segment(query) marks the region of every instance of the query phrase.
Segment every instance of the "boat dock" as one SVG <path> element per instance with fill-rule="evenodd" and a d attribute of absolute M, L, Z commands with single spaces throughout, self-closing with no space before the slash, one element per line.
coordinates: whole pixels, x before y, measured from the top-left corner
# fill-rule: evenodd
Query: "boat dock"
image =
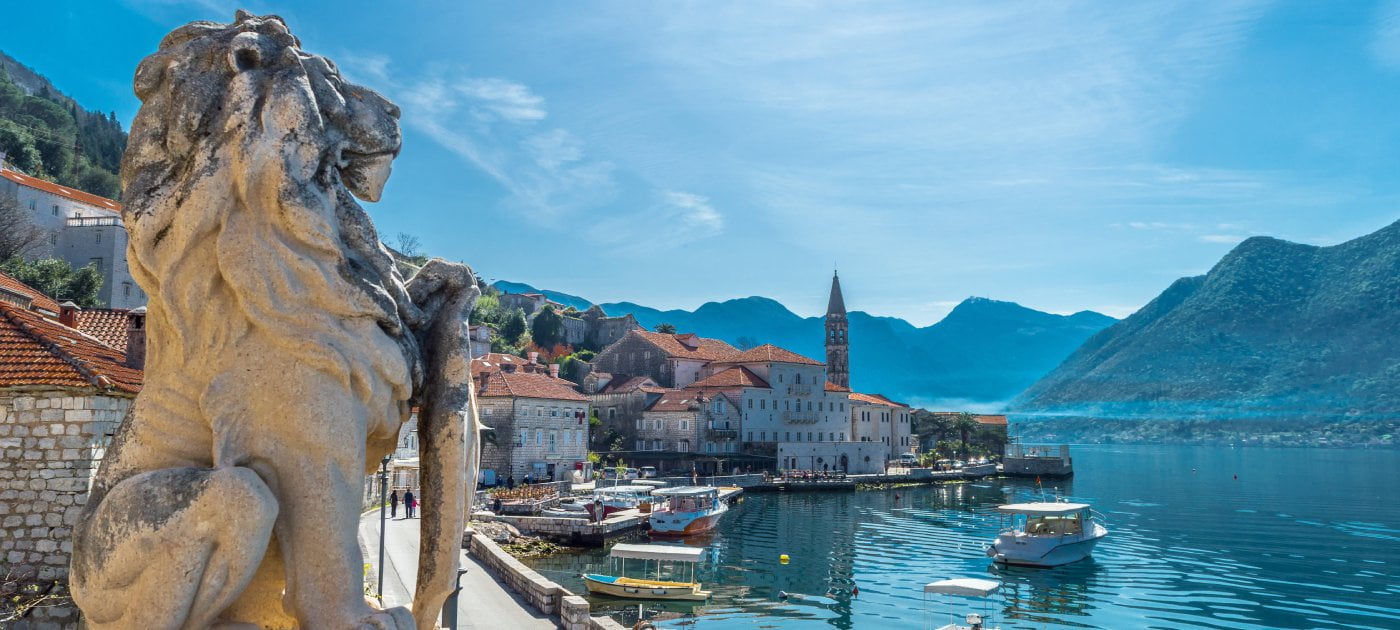
<path fill-rule="evenodd" d="M 500 515 L 487 512 L 479 512 L 472 517 L 476 520 L 505 523 L 514 527 L 523 534 L 541 537 L 567 544 L 579 546 L 602 546 L 607 539 L 645 528 L 651 515 L 636 509 L 627 509 L 612 513 L 600 523 L 584 517 L 576 518 L 544 516 Z M 743 495 L 744 487 L 721 487 L 720 499 L 728 503 Z"/>

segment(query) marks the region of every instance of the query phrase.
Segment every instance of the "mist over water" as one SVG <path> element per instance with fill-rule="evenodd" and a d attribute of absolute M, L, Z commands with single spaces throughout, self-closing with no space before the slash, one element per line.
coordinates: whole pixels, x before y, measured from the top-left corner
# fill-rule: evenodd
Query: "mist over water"
<path fill-rule="evenodd" d="M 1033 481 L 1001 480 L 837 494 L 749 495 L 710 536 L 686 541 L 710 549 L 699 578 L 715 596 L 706 606 L 644 603 L 645 615 L 664 627 L 737 628 L 762 627 L 921 628 L 922 584 L 947 577 L 989 577 L 1005 584 L 994 604 L 1003 628 L 1400 628 L 1400 499 L 1394 484 L 1400 479 L 1400 452 L 1209 447 L 1086 446 L 1074 448 L 1076 478 L 1046 485 L 1107 515 L 1110 534 L 1089 560 L 1054 569 L 994 569 L 982 550 L 1001 522 L 993 509 L 1000 503 L 1037 498 Z M 607 569 L 603 550 L 535 560 L 531 566 L 576 592 L 585 592 L 576 573 Z M 982 610 L 976 601 L 946 598 L 930 602 L 928 621 L 946 622 L 950 603 L 959 614 Z M 612 611 L 629 623 L 637 617 L 638 602 L 591 596 L 596 610 Z M 777 599 L 780 590 L 794 595 L 786 603 Z M 778 563 L 780 553 L 792 557 L 789 565 Z"/>

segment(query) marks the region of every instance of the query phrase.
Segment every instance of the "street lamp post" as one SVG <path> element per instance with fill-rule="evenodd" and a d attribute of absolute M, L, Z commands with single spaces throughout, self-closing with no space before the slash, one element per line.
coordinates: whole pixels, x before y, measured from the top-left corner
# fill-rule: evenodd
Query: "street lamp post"
<path fill-rule="evenodd" d="M 380 521 L 378 565 L 377 598 L 382 605 L 383 599 L 383 588 L 385 565 L 385 540 L 386 514 L 384 508 L 387 497 L 387 466 L 391 459 L 391 455 L 387 455 L 381 460 L 380 482 Z"/>

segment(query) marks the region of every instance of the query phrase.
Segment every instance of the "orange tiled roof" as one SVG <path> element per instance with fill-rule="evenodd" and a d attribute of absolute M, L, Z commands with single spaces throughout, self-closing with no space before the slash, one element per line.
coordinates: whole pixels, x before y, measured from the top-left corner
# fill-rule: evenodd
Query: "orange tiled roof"
<path fill-rule="evenodd" d="M 520 397 L 587 402 L 590 400 L 573 388 L 573 383 L 541 373 L 517 372 L 510 373 L 498 370 L 489 373 L 484 388 L 478 389 L 478 397 Z"/>
<path fill-rule="evenodd" d="M 649 387 L 657 387 L 656 383 L 649 377 L 645 376 L 634 376 L 621 379 L 615 378 L 599 391 L 600 394 L 611 394 L 624 393 Z"/>
<path fill-rule="evenodd" d="M 125 309 L 104 309 L 94 308 L 81 310 L 76 314 L 78 330 L 98 340 L 112 348 L 125 353 L 127 344 L 128 316 L 129 311 Z"/>
<path fill-rule="evenodd" d="M 769 384 L 760 377 L 748 369 L 742 366 L 734 366 L 716 373 L 706 378 L 691 384 L 689 387 L 698 388 L 722 387 L 724 388 L 749 387 L 770 388 Z"/>
<path fill-rule="evenodd" d="M 979 424 L 998 426 L 1007 426 L 1007 415 L 976 415 L 975 419 Z"/>
<path fill-rule="evenodd" d="M 0 176 L 25 186 L 36 189 L 115 213 L 119 213 L 123 206 L 116 201 L 74 189 L 51 182 L 8 170 L 0 170 Z"/>
<path fill-rule="evenodd" d="M 670 357 L 715 361 L 738 352 L 736 348 L 721 340 L 701 337 L 693 334 L 666 334 L 634 329 L 630 333 L 638 335 L 659 348 Z"/>
<path fill-rule="evenodd" d="M 906 405 L 893 401 L 879 394 L 867 394 L 852 392 L 849 398 L 852 403 L 873 404 L 894 407 L 908 407 Z"/>
<path fill-rule="evenodd" d="M 0 302 L 0 386 L 22 386 L 45 385 L 64 387 L 90 387 L 133 394 L 140 392 L 143 375 L 142 371 L 124 366 L 124 353 L 108 347 L 75 330 L 27 310 Z"/>
<path fill-rule="evenodd" d="M 663 391 L 662 395 L 648 407 L 645 411 L 664 412 L 680 412 L 697 410 L 702 403 L 702 394 L 696 390 L 684 389 L 679 390 L 669 389 Z"/>
<path fill-rule="evenodd" d="M 768 362 L 789 363 L 811 365 L 825 365 L 820 362 L 771 344 L 765 344 L 743 352 L 722 358 L 718 362 L 727 363 L 753 363 Z"/>
<path fill-rule="evenodd" d="M 824 383 L 824 387 L 825 391 L 832 392 L 851 392 L 850 388 L 835 384 L 828 381 Z"/>
<path fill-rule="evenodd" d="M 58 302 L 52 298 L 7 274 L 0 272 L 0 290 L 11 292 L 21 295 L 30 300 L 33 310 L 45 311 L 53 316 L 57 316 L 61 310 Z"/>
<path fill-rule="evenodd" d="M 471 367 L 473 375 L 479 375 L 486 372 L 502 371 L 503 366 L 511 365 L 516 366 L 516 371 L 522 372 L 529 370 L 548 371 L 548 367 L 541 364 L 531 364 L 527 359 L 513 355 L 501 353 L 488 353 L 472 360 Z"/>

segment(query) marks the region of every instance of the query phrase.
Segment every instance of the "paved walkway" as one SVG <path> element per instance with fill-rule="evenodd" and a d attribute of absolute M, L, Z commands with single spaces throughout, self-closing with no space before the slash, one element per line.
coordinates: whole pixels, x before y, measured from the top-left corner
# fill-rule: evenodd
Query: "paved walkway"
<path fill-rule="evenodd" d="M 489 569 L 480 564 L 463 550 L 460 565 L 467 571 L 461 578 L 462 591 L 459 596 L 458 629 L 463 630 L 552 629 L 558 626 L 496 579 Z M 407 605 L 411 600 L 415 586 L 419 548 L 419 520 L 404 519 L 400 509 L 400 518 L 388 520 L 385 557 L 384 599 L 385 605 Z M 360 526 L 361 547 L 365 550 L 365 562 L 372 565 L 372 578 L 378 574 L 379 513 L 376 509 L 363 515 Z"/>

